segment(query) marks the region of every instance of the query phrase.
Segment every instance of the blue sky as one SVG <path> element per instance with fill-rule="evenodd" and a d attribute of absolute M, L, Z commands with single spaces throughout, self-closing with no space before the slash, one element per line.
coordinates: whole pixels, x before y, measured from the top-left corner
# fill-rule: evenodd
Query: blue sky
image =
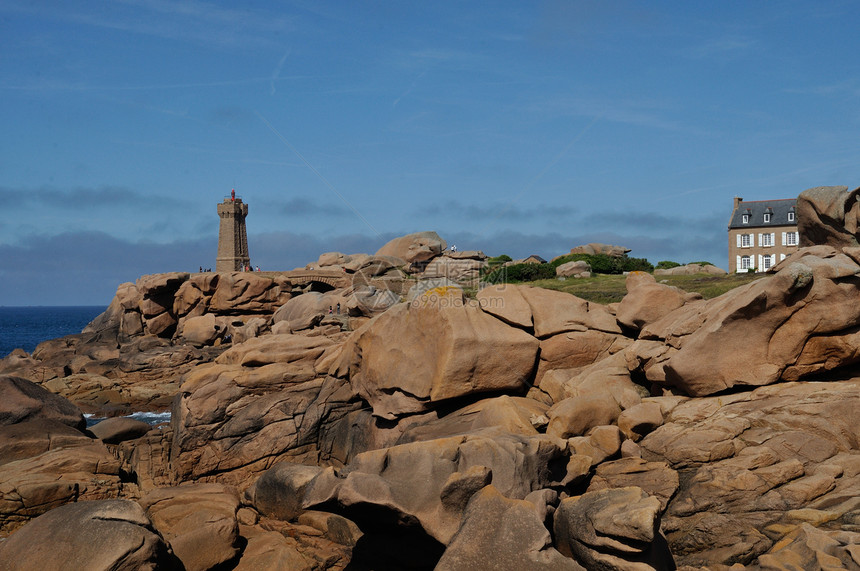
<path fill-rule="evenodd" d="M 535 253 L 549 259 L 579 244 L 595 241 L 623 245 L 654 262 L 708 260 L 727 267 L 727 227 L 733 195 L 749 200 L 790 197 L 817 185 L 860 186 L 860 5 L 852 2 L 243 2 L 128 0 L 108 2 L 40 2 L 36 0 L 0 0 L 0 118 L 4 135 L 0 141 L 0 305 L 108 304 L 118 284 L 148 273 L 214 266 L 218 223 L 215 205 L 234 187 L 249 205 L 248 228 L 251 260 L 265 269 L 288 269 L 308 263 L 325 251 L 372 252 L 393 236 L 433 229 L 457 247 L 520 257 Z"/>

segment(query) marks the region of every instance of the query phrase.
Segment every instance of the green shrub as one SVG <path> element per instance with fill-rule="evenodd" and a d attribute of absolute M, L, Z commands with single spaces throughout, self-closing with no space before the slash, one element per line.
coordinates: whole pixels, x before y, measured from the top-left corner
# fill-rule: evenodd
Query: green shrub
<path fill-rule="evenodd" d="M 708 265 L 715 265 L 710 262 L 706 261 L 695 261 L 693 262 L 689 262 L 689 264 L 697 264 L 701 266 Z"/>
<path fill-rule="evenodd" d="M 492 283 L 504 283 L 523 282 L 554 278 L 556 276 L 555 271 L 555 267 L 549 264 L 514 264 L 495 269 L 485 276 L 485 281 Z"/>
<path fill-rule="evenodd" d="M 682 264 L 672 261 L 665 260 L 657 263 L 655 267 L 657 269 L 668 269 L 680 266 Z"/>
<path fill-rule="evenodd" d="M 624 272 L 637 271 L 653 272 L 654 267 L 647 259 L 624 256 L 616 258 L 603 254 L 569 254 L 560 257 L 547 264 L 516 264 L 503 267 L 488 266 L 485 270 L 485 280 L 492 283 L 532 281 L 542 279 L 551 279 L 556 277 L 555 271 L 557 267 L 567 262 L 583 260 L 589 264 L 594 274 L 620 274 Z"/>
<path fill-rule="evenodd" d="M 513 261 L 510 256 L 504 254 L 498 256 L 492 257 L 487 259 L 487 265 L 481 268 L 480 275 L 485 277 L 491 274 L 502 266 L 507 262 Z"/>
<path fill-rule="evenodd" d="M 572 261 L 585 260 L 591 267 L 593 273 L 602 274 L 620 274 L 624 272 L 635 271 L 644 271 L 649 272 L 653 271 L 654 267 L 646 258 L 633 258 L 626 255 L 619 257 L 612 257 L 605 254 L 569 254 L 553 260 L 550 265 L 557 267 L 562 264 Z"/>
<path fill-rule="evenodd" d="M 621 272 L 628 271 L 626 272 L 635 271 L 653 272 L 654 267 L 646 258 L 636 258 L 626 256 L 616 259 L 621 261 Z"/>

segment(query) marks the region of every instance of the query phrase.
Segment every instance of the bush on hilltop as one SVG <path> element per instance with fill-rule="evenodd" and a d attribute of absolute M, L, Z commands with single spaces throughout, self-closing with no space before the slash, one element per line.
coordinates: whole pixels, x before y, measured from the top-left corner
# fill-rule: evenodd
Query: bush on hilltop
<path fill-rule="evenodd" d="M 485 280 L 490 283 L 500 283 L 523 282 L 555 278 L 555 267 L 550 264 L 536 264 L 529 263 L 525 264 L 514 264 L 497 268 L 486 275 Z"/>
<path fill-rule="evenodd" d="M 625 255 L 621 257 L 612 257 L 605 254 L 569 254 L 555 259 L 551 263 L 541 264 L 515 264 L 501 267 L 490 265 L 486 268 L 485 281 L 490 283 L 523 282 L 556 278 L 556 267 L 571 261 L 586 261 L 591 267 L 594 274 L 621 274 L 625 272 L 636 271 L 652 272 L 655 268 L 647 259 L 630 257 Z"/>

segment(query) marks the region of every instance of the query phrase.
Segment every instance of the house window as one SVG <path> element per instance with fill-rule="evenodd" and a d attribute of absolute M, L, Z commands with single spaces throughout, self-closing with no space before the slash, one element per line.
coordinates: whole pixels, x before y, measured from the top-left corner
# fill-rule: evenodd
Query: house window
<path fill-rule="evenodd" d="M 773 246 L 773 233 L 765 233 L 761 234 L 760 245 L 764 247 Z"/>
<path fill-rule="evenodd" d="M 748 224 L 749 222 L 749 214 L 743 214 L 742 217 L 742 223 L 744 224 Z"/>
<path fill-rule="evenodd" d="M 788 220 L 789 222 L 793 222 L 795 219 L 795 213 L 793 212 L 789 212 L 788 215 Z"/>
<path fill-rule="evenodd" d="M 768 255 L 766 255 L 762 257 L 762 265 L 764 270 L 768 270 L 773 264 L 773 260 L 772 256 Z"/>
<path fill-rule="evenodd" d="M 764 223 L 768 223 L 771 222 L 771 214 L 769 213 L 764 213 Z"/>
<path fill-rule="evenodd" d="M 741 256 L 741 262 L 740 269 L 744 270 L 748 270 L 751 266 L 750 261 L 751 263 L 751 257 L 747 255 L 743 256 Z"/>
<path fill-rule="evenodd" d="M 751 246 L 750 239 L 751 235 L 749 234 L 742 234 L 741 237 L 741 247 L 749 247 Z"/>
<path fill-rule="evenodd" d="M 797 232 L 787 232 L 786 235 L 786 245 L 792 246 L 797 245 Z"/>

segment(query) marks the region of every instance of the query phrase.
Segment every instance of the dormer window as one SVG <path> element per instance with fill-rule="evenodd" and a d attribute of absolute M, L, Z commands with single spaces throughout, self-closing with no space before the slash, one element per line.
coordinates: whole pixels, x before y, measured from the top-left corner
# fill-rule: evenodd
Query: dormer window
<path fill-rule="evenodd" d="M 742 217 L 742 223 L 744 224 L 748 224 L 749 222 L 749 214 L 743 214 Z"/>
<path fill-rule="evenodd" d="M 795 220 L 795 212 L 791 211 L 789 212 L 788 213 L 788 221 L 790 222 L 794 222 Z"/>
<path fill-rule="evenodd" d="M 763 218 L 764 223 L 768 223 L 771 222 L 771 213 L 764 213 L 764 220 Z"/>

